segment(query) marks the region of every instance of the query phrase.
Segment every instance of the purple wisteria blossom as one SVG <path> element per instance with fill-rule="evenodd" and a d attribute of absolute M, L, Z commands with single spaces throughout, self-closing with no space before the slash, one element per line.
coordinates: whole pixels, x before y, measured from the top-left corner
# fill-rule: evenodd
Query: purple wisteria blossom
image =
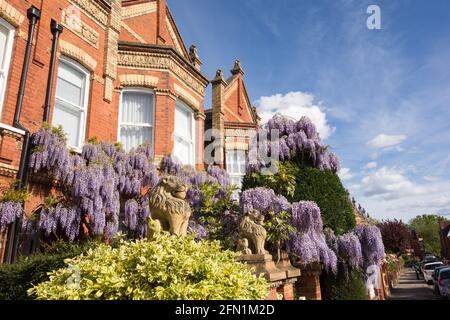
<path fill-rule="evenodd" d="M 314 125 L 308 117 L 302 117 L 298 122 L 278 114 L 270 119 L 267 123 L 259 128 L 256 135 L 251 140 L 246 169 L 247 174 L 254 172 L 259 172 L 269 164 L 265 158 L 270 157 L 274 157 L 280 161 L 290 160 L 296 157 L 302 159 L 307 156 L 311 161 L 313 165 L 321 170 L 331 170 L 334 172 L 338 172 L 340 168 L 340 164 L 336 155 L 329 151 L 327 146 L 323 145 Z M 279 132 L 278 139 L 274 141 L 270 141 L 272 132 Z M 278 150 L 278 159 L 275 153 L 273 150 Z"/>
<path fill-rule="evenodd" d="M 358 238 L 361 245 L 363 261 L 363 267 L 365 271 L 370 265 L 379 265 L 382 261 L 385 254 L 384 250 L 384 246 L 382 238 L 381 233 L 378 227 L 374 226 L 358 226 L 352 231 Z"/>
<path fill-rule="evenodd" d="M 188 230 L 188 234 L 195 234 L 195 239 L 198 240 L 207 239 L 209 235 L 209 233 L 207 229 L 202 225 L 195 220 L 196 219 L 191 219 L 189 222 L 187 232 Z"/>
<path fill-rule="evenodd" d="M 178 160 L 171 156 L 165 155 L 161 161 L 160 166 L 161 171 L 165 174 L 174 175 L 179 175 L 181 171 L 182 167 L 182 165 Z"/>
<path fill-rule="evenodd" d="M 67 208 L 58 204 L 42 211 L 38 226 L 48 235 L 58 232 L 62 232 L 72 241 L 77 235 L 83 215 L 89 217 L 90 229 L 94 235 L 102 235 L 109 239 L 115 236 L 120 226 L 119 216 L 122 198 L 126 203 L 124 228 L 139 234 L 145 233 L 145 219 L 149 216 L 148 208 L 144 208 L 146 199 L 140 194 L 144 188 L 152 188 L 159 182 L 158 170 L 151 160 L 152 152 L 149 146 L 142 146 L 127 152 L 110 143 L 105 142 L 99 143 L 94 142 L 85 144 L 80 155 L 70 153 L 66 146 L 66 141 L 60 130 L 49 128 L 42 128 L 32 136 L 33 150 L 30 160 L 30 168 L 34 171 L 48 174 L 52 179 L 56 179 L 65 193 L 66 201 L 71 202 L 71 207 Z M 133 203 L 137 203 L 138 211 L 135 215 Z M 65 222 L 68 216 L 69 220 Z"/>
<path fill-rule="evenodd" d="M 322 263 L 326 269 L 334 273 L 337 271 L 337 258 L 335 253 L 328 246 L 326 241 L 319 207 L 314 202 L 308 201 L 302 201 L 292 204 L 292 224 L 296 229 L 296 233 L 290 235 L 286 245 L 286 248 L 289 253 L 298 257 L 302 263 L 307 264 L 318 262 Z"/>
<path fill-rule="evenodd" d="M 21 203 L 13 201 L 8 201 L 4 202 L 0 202 L 0 231 L 1 232 L 5 231 L 7 227 L 11 224 L 18 218 L 20 218 L 23 213 L 23 207 Z"/>
<path fill-rule="evenodd" d="M 348 233 L 341 236 L 337 237 L 337 251 L 336 253 L 339 259 L 350 268 L 355 269 L 362 267 L 363 263 L 363 257 L 361 245 L 359 239 L 354 233 Z"/>
<path fill-rule="evenodd" d="M 241 193 L 240 201 L 241 211 L 244 214 L 248 212 L 253 209 L 259 210 L 261 212 L 265 214 L 271 211 L 278 213 L 284 211 L 289 212 L 291 209 L 291 205 L 286 198 L 280 195 L 276 195 L 272 189 L 261 187 L 246 190 Z"/>

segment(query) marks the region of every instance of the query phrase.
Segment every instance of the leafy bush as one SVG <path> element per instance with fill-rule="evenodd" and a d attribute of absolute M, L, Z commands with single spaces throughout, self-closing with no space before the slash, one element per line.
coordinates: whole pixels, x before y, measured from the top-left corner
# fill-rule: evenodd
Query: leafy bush
<path fill-rule="evenodd" d="M 407 225 L 400 220 L 395 219 L 391 220 L 384 221 L 378 225 L 382 235 L 384 245 L 387 252 L 398 254 L 402 254 L 407 252 L 410 247 L 410 243 L 412 239 L 410 230 Z"/>
<path fill-rule="evenodd" d="M 49 279 L 47 273 L 53 270 L 63 267 L 65 258 L 71 258 L 82 253 L 88 247 L 79 245 L 65 243 L 61 241 L 54 244 L 50 247 L 46 248 L 44 253 L 38 254 L 28 257 L 21 258 L 17 263 L 11 265 L 5 264 L 0 265 L 0 300 L 22 300 L 34 298 L 27 295 L 27 290 L 34 284 L 40 283 Z"/>
<path fill-rule="evenodd" d="M 367 300 L 367 291 L 362 277 L 360 273 L 356 271 L 347 274 L 343 272 L 340 272 L 336 275 L 328 273 L 321 275 L 321 289 L 322 299 L 327 300 Z"/>
<path fill-rule="evenodd" d="M 42 283 L 29 290 L 29 294 L 34 294 L 40 299 L 145 299 L 150 300 L 179 299 L 262 299 L 266 297 L 268 286 L 264 278 L 256 278 L 251 272 L 247 266 L 236 261 L 237 253 L 229 251 L 222 251 L 218 242 L 210 242 L 204 241 L 196 242 L 192 236 L 179 238 L 164 233 L 157 236 L 155 241 L 138 240 L 134 242 L 122 241 L 120 245 L 115 248 L 105 245 L 101 245 L 85 254 L 65 261 L 73 268 L 62 268 L 51 273 L 50 280 Z M 80 282 L 73 282 L 74 272 L 78 269 Z"/>
<path fill-rule="evenodd" d="M 243 184 L 243 190 L 251 188 L 266 186 L 274 187 L 276 192 L 286 197 L 290 202 L 305 201 L 314 201 L 319 206 L 323 221 L 325 227 L 329 227 L 338 235 L 344 234 L 354 228 L 356 223 L 353 211 L 348 195 L 337 174 L 330 170 L 321 170 L 317 168 L 311 167 L 292 161 L 285 161 L 279 163 L 279 170 L 277 174 L 273 175 L 264 175 L 254 172 L 246 175 Z M 295 181 L 295 185 L 291 183 L 287 184 L 287 180 Z"/>

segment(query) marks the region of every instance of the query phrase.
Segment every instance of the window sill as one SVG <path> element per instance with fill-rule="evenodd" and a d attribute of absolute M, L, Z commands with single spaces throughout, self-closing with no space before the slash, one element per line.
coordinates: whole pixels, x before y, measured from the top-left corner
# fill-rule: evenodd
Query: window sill
<path fill-rule="evenodd" d="M 20 129 L 14 127 L 0 122 L 0 129 L 2 129 L 10 131 L 16 133 L 20 135 L 25 135 L 25 131 L 21 129 Z"/>

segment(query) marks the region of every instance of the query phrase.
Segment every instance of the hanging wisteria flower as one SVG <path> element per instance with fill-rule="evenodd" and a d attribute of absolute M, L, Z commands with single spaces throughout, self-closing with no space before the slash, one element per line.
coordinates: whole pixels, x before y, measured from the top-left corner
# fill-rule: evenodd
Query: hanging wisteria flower
<path fill-rule="evenodd" d="M 337 270 L 337 258 L 335 253 L 328 246 L 326 241 L 319 207 L 314 202 L 308 201 L 303 201 L 292 204 L 292 225 L 296 228 L 296 232 L 290 235 L 286 247 L 288 252 L 298 257 L 303 264 L 308 264 L 316 262 L 320 262 L 330 271 L 335 273 Z"/>
<path fill-rule="evenodd" d="M 252 137 L 249 149 L 246 170 L 247 175 L 254 172 L 259 172 L 274 161 L 283 161 L 295 158 L 303 160 L 305 156 L 311 161 L 312 165 L 322 170 L 331 170 L 338 173 L 340 166 L 339 161 L 335 154 L 329 151 L 327 146 L 323 145 L 315 127 L 311 120 L 306 117 L 302 117 L 299 121 L 295 122 L 293 120 L 278 114 L 276 114 L 264 125 L 259 128 L 256 134 Z M 271 140 L 274 133 L 276 140 Z M 274 158 L 269 161 L 268 158 Z"/>
<path fill-rule="evenodd" d="M 363 258 L 363 265 L 364 271 L 371 265 L 379 265 L 382 261 L 384 257 L 384 246 L 382 238 L 381 233 L 378 227 L 374 226 L 358 226 L 352 231 L 358 238 L 361 245 L 362 254 Z"/>
<path fill-rule="evenodd" d="M 12 201 L 7 201 L 5 202 L 0 202 L 0 232 L 2 232 L 11 224 L 18 218 L 20 218 L 23 213 L 23 207 L 21 203 Z"/>
<path fill-rule="evenodd" d="M 172 175 L 176 175 L 180 174 L 182 167 L 182 165 L 178 160 L 171 156 L 165 155 L 162 160 L 161 159 L 160 168 L 163 173 Z"/>
<path fill-rule="evenodd" d="M 240 199 L 241 212 L 245 214 L 246 213 L 253 209 L 259 210 L 261 212 L 265 214 L 271 211 L 278 213 L 282 211 L 291 211 L 291 206 L 289 202 L 288 202 L 286 198 L 280 195 L 277 196 L 272 189 L 261 187 L 250 189 L 242 191 Z"/>
<path fill-rule="evenodd" d="M 339 259 L 350 268 L 355 269 L 363 266 L 363 258 L 361 246 L 359 239 L 354 233 L 348 233 L 341 236 L 337 237 L 337 251 L 336 253 Z"/>
<path fill-rule="evenodd" d="M 89 217 L 90 231 L 95 235 L 103 235 L 108 239 L 113 238 L 119 229 L 120 199 L 128 203 L 127 210 L 128 216 L 123 227 L 143 236 L 145 232 L 145 219 L 149 214 L 148 209 L 143 208 L 145 198 L 141 193 L 144 188 L 153 188 L 159 180 L 157 168 L 151 161 L 152 152 L 149 146 L 142 146 L 128 152 L 124 151 L 116 145 L 104 142 L 100 143 L 93 139 L 84 145 L 81 155 L 70 154 L 66 146 L 66 140 L 61 129 L 50 128 L 46 126 L 32 136 L 33 150 L 31 157 L 30 167 L 36 172 L 41 171 L 45 172 L 58 181 L 60 188 L 64 190 L 65 200 L 73 204 L 70 208 L 58 206 L 50 207 L 42 211 L 39 226 L 48 235 L 57 232 L 62 232 L 72 241 L 77 235 L 83 215 Z M 134 208 L 131 199 L 138 203 L 138 213 L 134 216 Z M 58 229 L 58 223 L 62 223 L 62 227 Z M 65 222 L 68 216 L 70 221 Z"/>

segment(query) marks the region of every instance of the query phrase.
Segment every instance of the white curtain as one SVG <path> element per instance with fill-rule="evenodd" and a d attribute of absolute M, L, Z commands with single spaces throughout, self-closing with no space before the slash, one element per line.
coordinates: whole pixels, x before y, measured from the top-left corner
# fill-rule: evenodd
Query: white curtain
<path fill-rule="evenodd" d="M 173 155 L 180 161 L 184 164 L 194 165 L 194 139 L 193 112 L 183 105 L 178 101 L 176 104 L 175 113 L 174 148 Z"/>
<path fill-rule="evenodd" d="M 242 185 L 243 176 L 245 175 L 246 153 L 246 150 L 226 150 L 226 169 L 230 175 L 232 184 L 236 185 L 240 188 Z"/>
<path fill-rule="evenodd" d="M 244 150 L 227 150 L 226 155 L 226 163 L 227 171 L 231 174 L 245 175 L 246 154 L 246 151 Z"/>
<path fill-rule="evenodd" d="M 121 124 L 120 129 L 120 140 L 126 150 L 138 147 L 140 144 L 148 143 L 152 144 L 153 108 L 153 94 L 141 92 L 131 92 L 124 92 L 122 96 Z"/>

